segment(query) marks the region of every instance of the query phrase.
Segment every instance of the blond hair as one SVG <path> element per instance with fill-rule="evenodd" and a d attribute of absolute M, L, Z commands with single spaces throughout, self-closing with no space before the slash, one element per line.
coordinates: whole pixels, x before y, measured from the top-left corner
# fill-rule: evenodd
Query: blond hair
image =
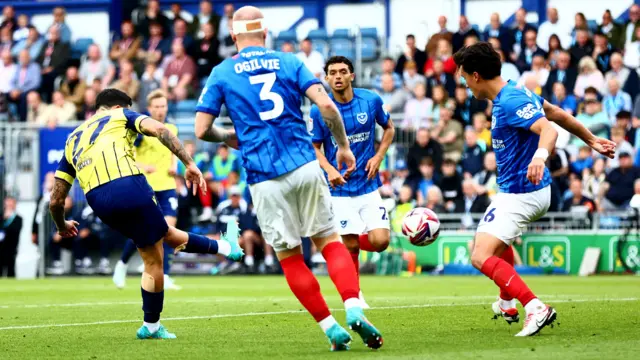
<path fill-rule="evenodd" d="M 160 89 L 156 89 L 147 95 L 146 102 L 147 100 L 147 104 L 150 104 L 153 100 L 161 98 L 166 98 L 166 95 L 164 91 Z"/>

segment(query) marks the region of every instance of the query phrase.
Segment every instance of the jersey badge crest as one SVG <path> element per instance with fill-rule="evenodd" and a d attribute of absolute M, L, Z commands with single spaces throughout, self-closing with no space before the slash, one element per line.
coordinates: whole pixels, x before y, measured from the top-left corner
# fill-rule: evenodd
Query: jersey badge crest
<path fill-rule="evenodd" d="M 347 221 L 345 220 L 341 220 L 340 223 L 341 227 L 344 228 L 346 227 L 347 223 Z"/>
<path fill-rule="evenodd" d="M 368 117 L 367 113 L 358 113 L 356 116 L 358 122 L 362 124 L 365 124 L 367 122 L 368 118 Z"/>
<path fill-rule="evenodd" d="M 492 116 L 491 126 L 491 130 L 493 130 L 495 128 L 496 122 L 496 116 Z"/>

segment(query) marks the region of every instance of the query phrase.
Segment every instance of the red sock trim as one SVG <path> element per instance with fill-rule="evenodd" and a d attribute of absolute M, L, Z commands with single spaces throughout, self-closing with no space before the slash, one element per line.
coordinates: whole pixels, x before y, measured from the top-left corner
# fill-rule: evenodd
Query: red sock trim
<path fill-rule="evenodd" d="M 288 284 L 291 290 L 308 312 L 312 315 L 317 323 L 331 315 L 327 305 L 320 291 L 320 286 L 317 280 L 309 268 L 305 265 L 303 255 L 299 254 L 283 259 L 280 263 L 286 278 Z"/>
<path fill-rule="evenodd" d="M 517 273 L 513 267 L 502 259 L 495 256 L 493 256 L 486 260 L 481 269 L 481 272 L 490 278 L 499 286 L 501 290 L 508 294 L 512 299 L 515 298 L 519 300 L 523 306 L 525 305 L 536 297 L 526 284 Z"/>
<path fill-rule="evenodd" d="M 341 296 L 343 301 L 352 298 L 358 298 L 359 292 L 359 283 L 358 276 L 353 265 L 353 262 L 347 249 L 341 242 L 333 242 L 328 244 L 323 248 L 322 253 L 326 261 L 328 272 L 332 280 Z"/>

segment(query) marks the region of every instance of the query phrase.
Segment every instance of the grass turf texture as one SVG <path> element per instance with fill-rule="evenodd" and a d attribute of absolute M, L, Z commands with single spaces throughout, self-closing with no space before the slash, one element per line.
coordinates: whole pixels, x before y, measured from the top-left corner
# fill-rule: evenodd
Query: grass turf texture
<path fill-rule="evenodd" d="M 314 358 L 459 359 L 580 359 L 635 358 L 640 351 L 639 325 L 640 277 L 532 277 L 525 279 L 539 296 L 557 309 L 559 326 L 543 329 L 540 335 L 529 338 L 515 338 L 523 323 L 508 326 L 502 319 L 492 320 L 490 303 L 494 301 L 498 289 L 488 280 L 480 277 L 420 277 L 414 278 L 362 277 L 362 286 L 368 303 L 375 308 L 367 312 L 368 317 L 383 332 L 385 343 L 380 351 L 368 350 L 356 336 L 350 352 L 330 354 L 328 342 L 320 329 L 298 303 L 281 277 L 189 277 L 176 279 L 183 291 L 166 291 L 162 323 L 179 337 L 175 340 L 135 340 L 135 332 L 142 322 L 139 279 L 129 278 L 126 290 L 116 290 L 108 278 L 63 278 L 40 281 L 22 281 L 0 280 L 0 359 L 38 358 L 119 359 L 147 359 L 151 356 L 166 359 L 244 358 L 249 359 L 267 358 L 306 359 Z M 322 277 L 321 286 L 336 319 L 344 326 L 344 311 L 338 295 L 327 277 Z"/>

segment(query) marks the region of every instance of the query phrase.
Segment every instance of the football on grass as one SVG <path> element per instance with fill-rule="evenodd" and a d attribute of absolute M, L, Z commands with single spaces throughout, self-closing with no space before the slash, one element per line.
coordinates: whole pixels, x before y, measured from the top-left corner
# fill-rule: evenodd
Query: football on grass
<path fill-rule="evenodd" d="M 436 214 L 432 210 L 425 208 L 415 208 L 406 214 L 403 220 L 402 230 L 403 234 L 407 236 L 412 244 L 416 246 L 426 246 L 434 242 L 438 238 L 440 227 L 440 222 Z"/>

